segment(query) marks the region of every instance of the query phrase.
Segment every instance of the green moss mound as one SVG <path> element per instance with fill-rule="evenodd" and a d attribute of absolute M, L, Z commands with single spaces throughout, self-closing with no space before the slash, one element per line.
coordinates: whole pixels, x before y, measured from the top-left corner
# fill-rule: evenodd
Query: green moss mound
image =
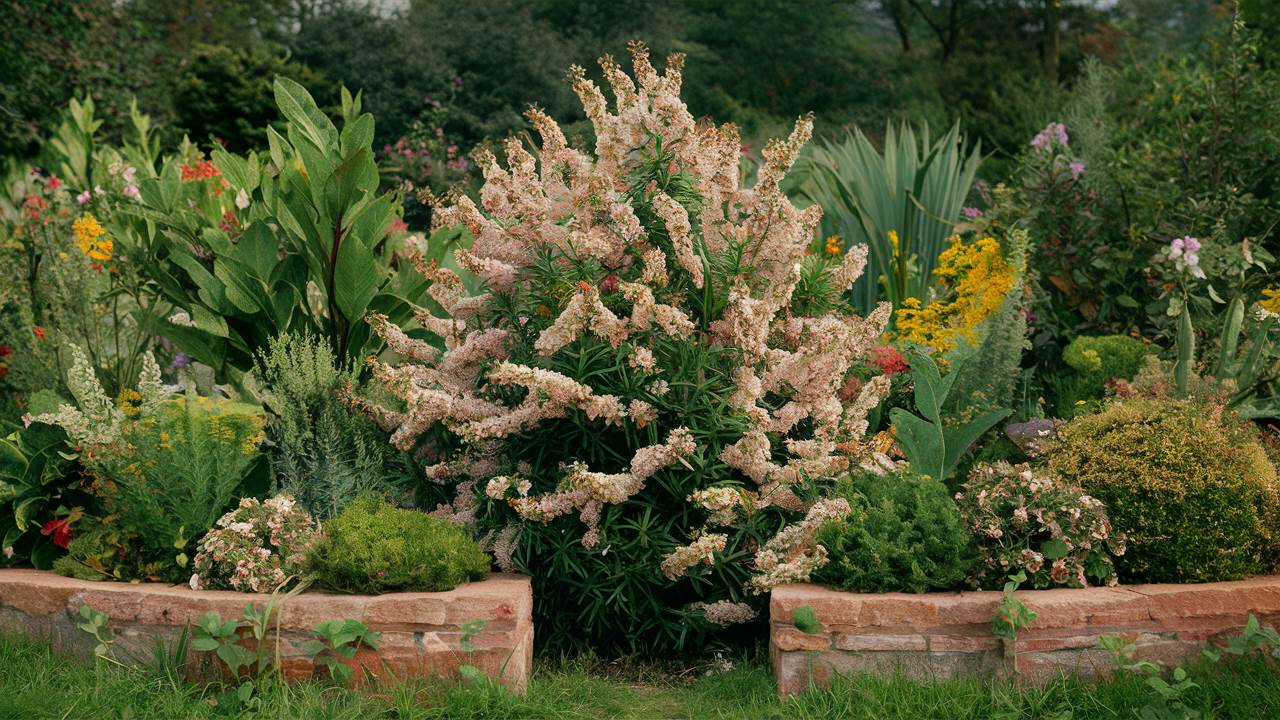
<path fill-rule="evenodd" d="M 910 474 L 862 474 L 843 481 L 838 487 L 838 493 L 850 500 L 851 511 L 849 519 L 825 523 L 818 532 L 818 543 L 827 549 L 829 562 L 813 574 L 814 581 L 836 588 L 857 592 L 919 592 L 957 587 L 964 579 L 973 565 L 975 554 L 956 506 L 944 484 L 939 481 Z"/>
<path fill-rule="evenodd" d="M 377 594 L 401 591 L 447 591 L 468 580 L 480 580 L 488 575 L 490 560 L 463 527 L 417 511 L 400 509 L 370 498 L 362 498 L 351 504 L 339 515 L 324 525 L 325 539 L 312 550 L 311 563 L 313 572 L 319 585 L 338 591 L 363 594 Z"/>
<path fill-rule="evenodd" d="M 1203 582 L 1235 579 L 1273 570 L 1277 556 L 1277 519 L 1280 515 L 1280 480 L 1262 445 L 1248 427 L 1192 403 L 1160 400 L 1137 400 L 1111 406 L 1097 414 L 1078 418 L 1063 427 L 1049 452 L 1051 470 L 1105 503 L 1113 527 L 1128 534 L 1127 553 L 1116 560 L 1118 574 L 1124 582 Z"/>
<path fill-rule="evenodd" d="M 1132 378 L 1142 366 L 1147 354 L 1147 348 L 1141 340 L 1125 335 L 1109 335 L 1105 336 L 1078 336 L 1063 350 L 1062 361 L 1075 371 L 1069 378 L 1064 379 L 1058 390 L 1057 405 L 1059 416 L 1070 417 L 1079 413 L 1082 405 L 1089 405 L 1084 410 L 1096 409 L 1096 403 L 1104 397 L 1107 382 L 1115 378 L 1127 379 Z"/>

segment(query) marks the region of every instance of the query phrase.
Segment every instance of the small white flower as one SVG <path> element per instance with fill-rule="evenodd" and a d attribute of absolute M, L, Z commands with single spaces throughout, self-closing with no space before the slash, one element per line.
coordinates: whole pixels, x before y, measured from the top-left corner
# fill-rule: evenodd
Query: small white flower
<path fill-rule="evenodd" d="M 250 198 L 248 194 L 244 189 L 240 189 L 235 198 L 235 204 L 237 208 L 243 210 L 249 207 L 250 203 Z"/>
<path fill-rule="evenodd" d="M 189 585 L 192 590 L 200 590 L 200 578 L 198 573 L 193 573 L 189 581 Z"/>

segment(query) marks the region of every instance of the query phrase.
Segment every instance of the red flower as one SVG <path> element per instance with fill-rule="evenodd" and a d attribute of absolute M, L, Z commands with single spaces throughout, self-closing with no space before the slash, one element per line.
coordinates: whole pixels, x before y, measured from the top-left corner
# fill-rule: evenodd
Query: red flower
<path fill-rule="evenodd" d="M 48 182 L 48 186 L 51 190 L 55 190 L 59 188 L 62 184 L 60 180 L 55 176 L 51 175 Z"/>
<path fill-rule="evenodd" d="M 54 544 L 60 548 L 65 549 L 68 547 L 71 535 L 70 518 L 55 518 L 45 523 L 41 529 L 41 534 L 47 536 L 52 535 Z"/>
<path fill-rule="evenodd" d="M 7 357 L 13 353 L 13 350 L 11 346 L 5 345 L 0 344 L 0 358 Z"/>
<path fill-rule="evenodd" d="M 9 371 L 9 368 L 5 366 L 0 366 L 0 380 L 3 380 L 7 375 Z"/>
<path fill-rule="evenodd" d="M 39 326 L 33 327 L 33 332 L 36 338 L 43 341 L 46 337 L 46 331 L 43 327 Z"/>
<path fill-rule="evenodd" d="M 869 363 L 878 368 L 883 374 L 891 376 L 896 373 L 905 371 L 909 369 L 909 364 L 903 355 L 892 346 L 878 346 L 869 351 Z"/>

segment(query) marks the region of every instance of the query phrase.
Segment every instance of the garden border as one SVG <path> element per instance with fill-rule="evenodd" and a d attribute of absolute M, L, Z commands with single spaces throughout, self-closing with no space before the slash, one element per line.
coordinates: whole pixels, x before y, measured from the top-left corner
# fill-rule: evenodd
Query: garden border
<path fill-rule="evenodd" d="M 1037 683 L 1065 674 L 1092 678 L 1108 674 L 1115 667 L 1111 656 L 1098 645 L 1103 635 L 1124 635 L 1136 643 L 1136 658 L 1169 664 L 1189 659 L 1221 634 L 1240 632 L 1252 612 L 1263 624 L 1280 622 L 1280 576 L 1266 576 L 1237 581 L 1200 584 L 1161 584 L 1018 591 L 1014 595 L 1039 617 L 1010 640 L 992 635 L 992 624 L 1004 594 L 993 591 L 911 594 L 903 593 L 863 594 L 839 591 L 810 584 L 782 586 L 773 589 L 770 604 L 770 659 L 781 697 L 804 691 L 810 684 L 825 685 L 834 674 L 894 671 L 925 678 L 1012 674 Z M 795 626 L 795 609 L 807 605 L 814 609 L 820 628 L 809 635 Z"/>
<path fill-rule="evenodd" d="M 312 638 L 314 626 L 324 621 L 355 619 L 382 635 L 378 651 L 363 647 L 349 664 L 365 669 L 354 677 L 418 677 L 457 678 L 461 665 L 471 665 L 521 694 L 527 687 L 533 648 L 532 595 L 529 577 L 519 574 L 493 574 L 486 580 L 466 583 L 446 592 L 394 593 L 370 596 L 306 592 L 288 598 L 279 613 L 280 668 L 286 679 L 312 678 L 316 667 L 299 646 Z M 153 657 L 157 640 L 171 641 L 202 614 L 217 611 L 224 620 L 241 618 L 248 603 L 267 604 L 271 595 L 197 590 L 177 585 L 76 580 L 45 571 L 26 569 L 0 569 L 0 629 L 52 643 L 55 651 L 90 657 L 96 641 L 77 626 L 79 609 L 84 604 L 107 614 L 116 639 L 112 647 L 117 653 L 146 662 Z M 463 623 L 484 620 L 484 627 L 469 638 L 473 651 L 462 650 Z M 200 667 L 194 651 L 187 657 L 188 667 Z"/>

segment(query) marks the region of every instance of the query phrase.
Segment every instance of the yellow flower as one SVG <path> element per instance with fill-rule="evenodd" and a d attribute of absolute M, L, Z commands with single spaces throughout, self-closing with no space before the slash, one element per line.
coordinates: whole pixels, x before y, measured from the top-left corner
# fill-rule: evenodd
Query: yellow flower
<path fill-rule="evenodd" d="M 138 414 L 141 409 L 141 396 L 138 391 L 131 389 L 124 389 L 119 394 L 116 401 L 118 408 L 127 416 L 133 416 Z"/>
<path fill-rule="evenodd" d="M 825 242 L 825 253 L 832 256 L 839 256 L 842 252 L 842 238 L 838 235 L 832 235 L 827 238 Z"/>
<path fill-rule="evenodd" d="M 977 342 L 976 328 L 999 309 L 1015 284 L 1015 272 L 1003 259 L 998 242 L 991 236 L 966 245 L 958 236 L 953 236 L 949 247 L 941 253 L 934 274 L 940 286 L 940 297 L 926 306 L 918 298 L 908 298 L 902 302 L 896 314 L 896 338 L 931 347 L 939 354 L 949 351 L 962 341 L 972 344 Z"/>
<path fill-rule="evenodd" d="M 1263 289 L 1262 294 L 1264 299 L 1259 301 L 1258 305 L 1267 312 L 1276 315 L 1280 315 L 1280 287 Z"/>
<path fill-rule="evenodd" d="M 77 245 L 82 252 L 91 259 L 100 262 L 105 262 L 111 259 L 113 250 L 113 244 L 111 240 L 103 237 L 106 232 L 92 213 L 85 213 L 73 222 L 72 227 Z"/>
<path fill-rule="evenodd" d="M 896 230 L 888 230 L 887 236 L 891 246 L 894 256 L 899 252 L 899 236 Z"/>

